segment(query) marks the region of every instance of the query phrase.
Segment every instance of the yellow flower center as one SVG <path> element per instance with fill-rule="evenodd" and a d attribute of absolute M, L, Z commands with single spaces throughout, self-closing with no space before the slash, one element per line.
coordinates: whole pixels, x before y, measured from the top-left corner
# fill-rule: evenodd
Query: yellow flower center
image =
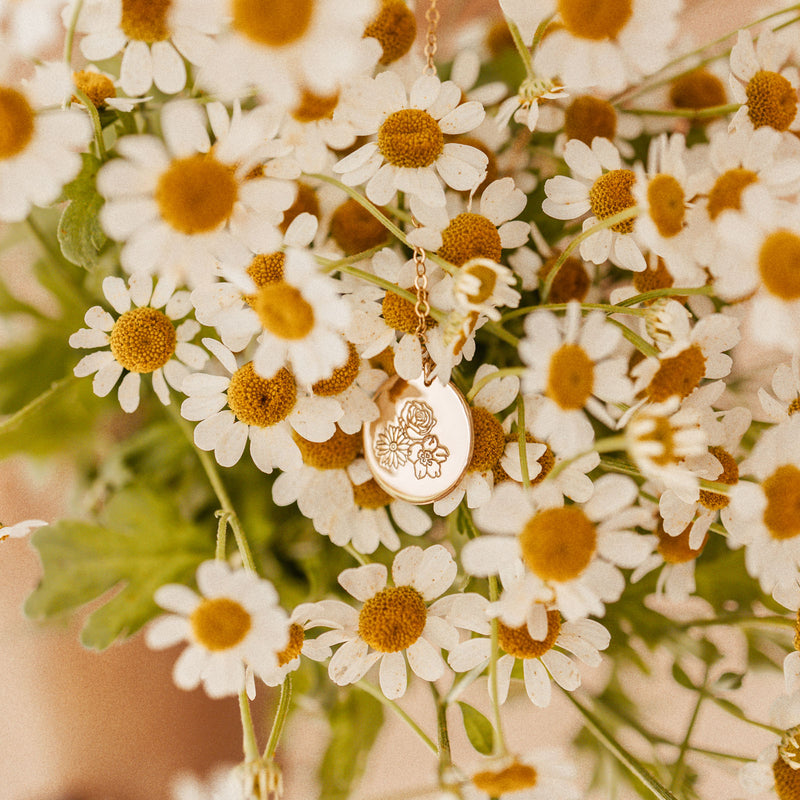
<path fill-rule="evenodd" d="M 560 508 L 551 508 L 539 512 L 527 522 L 519 536 L 519 541 L 523 560 L 530 570 L 542 579 L 563 582 L 578 578 L 591 562 L 596 550 L 597 538 L 595 526 L 576 505 Z"/>
<path fill-rule="evenodd" d="M 716 76 L 704 68 L 699 68 L 675 80 L 671 85 L 669 96 L 672 107 L 699 110 L 725 104 L 727 98 L 725 88 L 721 80 Z M 704 118 L 702 122 L 708 122 Z"/>
<path fill-rule="evenodd" d="M 376 651 L 390 653 L 402 651 L 418 640 L 424 630 L 427 619 L 427 609 L 422 595 L 410 585 L 398 587 L 387 587 L 366 601 L 359 614 L 358 632 L 360 637 Z"/>
<path fill-rule="evenodd" d="M 800 533 L 800 469 L 791 464 L 779 466 L 764 482 L 763 487 L 767 502 L 763 515 L 763 520 L 771 536 L 777 540 L 784 540 L 792 538 Z"/>
<path fill-rule="evenodd" d="M 307 440 L 295 433 L 293 437 L 301 453 L 303 461 L 306 465 L 322 470 L 327 469 L 342 469 L 350 465 L 359 455 L 362 443 L 361 433 L 351 434 L 345 434 L 337 425 L 334 435 L 328 440 L 324 442 L 312 442 Z"/>
<path fill-rule="evenodd" d="M 472 458 L 468 467 L 469 472 L 483 472 L 493 469 L 498 463 L 504 452 L 505 446 L 505 435 L 501 424 L 491 412 L 481 407 L 472 407 L 471 411 L 474 437 L 474 444 Z"/>
<path fill-rule="evenodd" d="M 511 628 L 498 621 L 499 644 L 505 652 L 517 658 L 525 659 L 538 658 L 551 649 L 559 636 L 561 628 L 561 618 L 559 610 L 547 610 L 547 632 L 544 640 L 535 640 L 529 635 L 526 623 L 517 628 Z"/>
<path fill-rule="evenodd" d="M 566 29 L 575 36 L 597 41 L 615 38 L 624 27 L 633 14 L 633 0 L 558 0 L 557 7 L 562 21 Z"/>
<path fill-rule="evenodd" d="M 671 536 L 664 531 L 663 523 L 660 519 L 655 531 L 658 541 L 657 550 L 665 562 L 673 564 L 685 563 L 696 559 L 702 552 L 708 540 L 708 533 L 698 549 L 689 548 L 689 541 L 692 525 L 690 523 L 678 536 Z"/>
<path fill-rule="evenodd" d="M 698 345 L 691 345 L 676 355 L 671 357 L 662 359 L 657 371 L 644 391 L 652 402 L 662 402 L 676 394 L 681 400 L 689 396 L 699 384 L 705 375 L 706 365 L 706 360 L 701 349 Z"/>
<path fill-rule="evenodd" d="M 800 395 L 792 401 L 787 408 L 787 414 L 790 416 L 799 411 L 800 411 Z"/>
<path fill-rule="evenodd" d="M 685 197 L 682 187 L 676 178 L 668 174 L 658 174 L 649 182 L 647 196 L 649 208 L 649 214 L 655 224 L 661 237 L 670 238 L 682 232 L 685 213 Z"/>
<path fill-rule="evenodd" d="M 465 296 L 468 302 L 475 304 L 481 304 L 487 302 L 492 296 L 497 285 L 498 272 L 485 264 L 470 264 L 462 268 L 462 274 L 472 276 L 478 280 L 478 288 L 471 294 Z"/>
<path fill-rule="evenodd" d="M 639 438 L 641 442 L 657 442 L 662 449 L 658 454 L 648 455 L 649 460 L 657 466 L 665 466 L 671 463 L 677 463 L 678 457 L 675 451 L 675 429 L 668 418 L 661 416 L 652 416 L 653 429 Z M 645 413 L 642 417 L 650 416 Z"/>
<path fill-rule="evenodd" d="M 302 213 L 309 213 L 318 218 L 320 217 L 320 208 L 315 189 L 307 184 L 300 182 L 297 185 L 297 194 L 292 206 L 284 212 L 283 219 L 280 226 L 280 229 L 284 234 L 293 220 Z"/>
<path fill-rule="evenodd" d="M 192 235 L 210 232 L 224 224 L 231 217 L 238 194 L 238 186 L 232 170 L 209 154 L 199 154 L 173 160 L 169 167 L 159 178 L 155 192 L 155 199 L 162 217 L 173 228 L 183 234 Z"/>
<path fill-rule="evenodd" d="M 576 410 L 582 408 L 592 393 L 594 382 L 594 366 L 592 361 L 583 349 L 577 344 L 566 343 L 553 353 L 550 361 L 546 394 L 564 410 Z"/>
<path fill-rule="evenodd" d="M 391 328 L 404 333 L 415 333 L 418 321 L 414 308 L 414 303 L 392 292 L 387 292 L 382 303 L 382 313 L 385 323 Z M 435 326 L 436 322 L 432 317 L 428 317 L 426 321 L 429 328 Z"/>
<path fill-rule="evenodd" d="M 709 448 L 709 453 L 718 459 L 723 468 L 723 472 L 715 478 L 715 482 L 731 485 L 737 484 L 739 477 L 739 471 L 738 464 L 733 456 L 720 446 L 713 446 Z M 699 501 L 702 505 L 710 510 L 719 510 L 726 507 L 729 503 L 729 496 L 717 492 L 700 489 Z"/>
<path fill-rule="evenodd" d="M 339 92 L 328 95 L 320 95 L 305 87 L 301 91 L 301 96 L 296 106 L 291 112 L 291 116 L 296 120 L 302 123 L 308 123 L 332 118 L 339 99 Z"/>
<path fill-rule="evenodd" d="M 0 159 L 10 158 L 22 152 L 28 145 L 34 133 L 35 117 L 33 110 L 25 96 L 14 89 L 6 87 L 0 87 Z"/>
<path fill-rule="evenodd" d="M 786 301 L 792 301 L 800 298 L 800 238 L 794 233 L 787 230 L 779 230 L 772 233 L 766 238 L 761 247 L 758 259 L 759 271 L 764 287 L 772 294 Z"/>
<path fill-rule="evenodd" d="M 116 90 L 112 80 L 108 77 L 104 75 L 93 71 L 85 70 L 73 72 L 73 80 L 77 88 L 85 94 L 96 108 L 101 109 L 105 107 L 107 99 L 116 97 Z M 81 101 L 73 97 L 77 102 Z"/>
<path fill-rule="evenodd" d="M 392 497 L 380 487 L 374 479 L 370 479 L 362 484 L 353 484 L 354 503 L 360 508 L 372 510 L 383 508 L 388 505 L 393 501 Z"/>
<path fill-rule="evenodd" d="M 269 427 L 285 419 L 295 405 L 297 391 L 294 377 L 287 369 L 281 368 L 271 379 L 266 379 L 256 374 L 252 362 L 248 362 L 233 374 L 227 392 L 228 405 L 238 419 L 246 424 L 264 428 Z"/>
<path fill-rule="evenodd" d="M 800 610 L 799 608 L 796 614 L 796 618 L 794 628 L 795 631 L 793 639 L 793 645 L 795 650 L 800 651 Z"/>
<path fill-rule="evenodd" d="M 551 285 L 550 296 L 550 302 L 557 303 L 565 303 L 572 299 L 583 301 L 588 293 L 591 281 L 583 263 L 580 259 L 569 256 L 562 264 Z M 556 251 L 543 263 L 538 272 L 538 276 L 541 281 L 545 281 L 555 265 L 561 253 Z M 632 273 L 636 276 L 641 273 Z"/>
<path fill-rule="evenodd" d="M 797 94 L 788 79 L 779 74 L 771 71 L 759 70 L 750 80 L 745 88 L 748 108 L 748 115 L 755 128 L 769 126 L 779 131 L 786 131 L 794 120 L 797 110 Z"/>
<path fill-rule="evenodd" d="M 638 293 L 644 293 L 655 289 L 666 288 L 671 288 L 674 284 L 674 280 L 663 259 L 658 257 L 655 267 L 648 266 L 645 270 L 633 273 L 632 278 L 634 287 Z M 651 299 L 648 304 L 653 302 Z"/>
<path fill-rule="evenodd" d="M 278 251 L 273 253 L 256 255 L 251 262 L 247 269 L 247 273 L 251 278 L 258 288 L 283 281 L 285 261 L 285 253 Z M 251 299 L 255 302 L 255 295 Z"/>
<path fill-rule="evenodd" d="M 378 130 L 378 148 L 388 163 L 398 167 L 409 168 L 429 167 L 442 152 L 444 143 L 443 134 L 436 120 L 425 111 L 411 108 L 399 110 L 389 115 Z"/>
<path fill-rule="evenodd" d="M 578 139 L 590 146 L 594 137 L 601 137 L 612 141 L 616 133 L 617 121 L 617 114 L 613 107 L 608 101 L 588 95 L 578 97 L 570 103 L 565 112 L 564 131 L 567 139 Z"/>
<path fill-rule="evenodd" d="M 234 29 L 255 43 L 269 47 L 280 47 L 291 44 L 301 39 L 310 26 L 314 12 L 315 0 L 271 0 L 267 3 L 262 0 L 232 0 L 231 8 L 232 16 L 231 24 Z"/>
<path fill-rule="evenodd" d="M 741 194 L 745 188 L 758 180 L 757 175 L 752 171 L 742 168 L 735 168 L 722 173 L 716 180 L 708 195 L 708 212 L 711 219 L 715 220 L 721 212 L 728 209 L 735 210 L 741 210 Z"/>
<path fill-rule="evenodd" d="M 495 225 L 485 217 L 479 214 L 465 212 L 456 216 L 442 232 L 442 245 L 437 252 L 444 259 L 457 266 L 461 266 L 471 259 L 479 257 L 486 258 L 496 262 L 500 261 L 502 248 L 499 234 Z"/>
<path fill-rule="evenodd" d="M 800 800 L 800 754 L 797 743 L 798 729 L 794 728 L 786 732 L 778 748 L 778 756 L 772 767 L 775 784 L 775 791 L 779 800 Z"/>
<path fill-rule="evenodd" d="M 284 650 L 278 653 L 278 667 L 284 666 L 300 656 L 305 639 L 305 632 L 302 626 L 296 623 L 292 623 L 289 628 L 289 643 Z"/>
<path fill-rule="evenodd" d="M 384 225 L 355 200 L 350 198 L 335 209 L 331 217 L 330 232 L 332 237 L 346 255 L 353 255 L 388 242 L 388 233 Z"/>
<path fill-rule="evenodd" d="M 253 306 L 264 328 L 278 338 L 289 340 L 299 340 L 304 338 L 313 330 L 315 317 L 313 307 L 302 295 L 300 290 L 282 280 L 259 287 Z"/>
<path fill-rule="evenodd" d="M 414 15 L 403 0 L 383 0 L 382 7 L 378 14 L 367 26 L 363 36 L 376 38 L 381 44 L 383 52 L 379 62 L 383 65 L 388 65 L 399 59 L 409 51 L 416 37 L 416 20 Z"/>
<path fill-rule="evenodd" d="M 204 599 L 191 614 L 189 620 L 195 639 L 205 648 L 213 652 L 223 651 L 234 647 L 243 640 L 251 628 L 251 615 L 236 601 L 223 597 Z"/>
<path fill-rule="evenodd" d="M 165 365 L 175 352 L 177 337 L 173 324 L 163 312 L 149 307 L 133 308 L 121 315 L 114 324 L 110 334 L 110 349 L 118 363 L 131 372 L 142 373 L 150 373 Z"/>
<path fill-rule="evenodd" d="M 330 377 L 316 382 L 312 387 L 313 394 L 320 396 L 335 396 L 342 393 L 352 385 L 359 373 L 361 359 L 354 345 L 348 342 L 349 355 L 344 365 L 335 369 Z"/>
<path fill-rule="evenodd" d="M 635 181 L 635 175 L 633 171 L 626 169 L 617 169 L 601 175 L 594 183 L 590 190 L 589 196 L 592 212 L 600 221 L 636 205 L 630 189 Z M 634 228 L 634 219 L 629 219 L 614 224 L 611 229 L 620 233 L 631 233 Z"/>
<path fill-rule="evenodd" d="M 167 19 L 172 4 L 171 0 L 122 0 L 122 15 L 120 25 L 121 29 L 129 39 L 138 40 L 151 43 L 167 39 L 171 33 Z"/>
<path fill-rule="evenodd" d="M 489 797 L 499 797 L 504 794 L 535 787 L 538 778 L 536 770 L 530 766 L 515 761 L 510 765 L 499 771 L 485 770 L 472 775 L 472 783 L 481 791 L 487 793 Z"/>

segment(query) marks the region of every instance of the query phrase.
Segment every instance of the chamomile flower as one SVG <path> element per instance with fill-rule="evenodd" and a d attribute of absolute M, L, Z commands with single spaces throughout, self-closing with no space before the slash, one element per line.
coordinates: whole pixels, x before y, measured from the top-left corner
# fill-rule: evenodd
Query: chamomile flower
<path fill-rule="evenodd" d="M 245 688 L 247 668 L 260 677 L 271 673 L 278 666 L 279 656 L 290 644 L 288 615 L 278 604 L 278 595 L 270 582 L 242 569 L 234 570 L 224 561 L 204 561 L 197 569 L 196 577 L 199 594 L 183 584 L 167 584 L 156 590 L 154 597 L 156 603 L 171 614 L 157 618 L 146 630 L 146 642 L 152 649 L 162 649 L 187 641 L 188 645 L 174 665 L 173 680 L 180 689 L 190 690 L 202 683 L 208 695 L 213 698 L 236 694 Z"/>
<path fill-rule="evenodd" d="M 93 389 L 96 396 L 105 397 L 125 372 L 118 390 L 118 399 L 123 410 L 131 414 L 139 406 L 141 374 L 151 374 L 153 389 L 164 406 L 170 403 L 169 386 L 179 390 L 190 370 L 202 369 L 208 356 L 201 348 L 190 341 L 199 332 L 200 324 L 189 318 L 175 327 L 175 323 L 190 311 L 188 291 L 175 292 L 175 284 L 167 278 L 159 280 L 154 289 L 152 277 L 141 274 L 131 276 L 127 286 L 120 277 L 107 277 L 103 282 L 103 293 L 117 314 L 116 318 L 100 306 L 94 306 L 86 312 L 85 321 L 89 327 L 75 333 L 68 339 L 71 347 L 97 349 L 83 358 L 74 368 L 75 376 L 83 377 L 94 373 Z"/>
<path fill-rule="evenodd" d="M 228 376 L 195 372 L 183 382 L 182 391 L 188 396 L 181 406 L 181 414 L 186 420 L 199 421 L 194 434 L 195 443 L 203 450 L 214 450 L 217 462 L 222 466 L 231 466 L 239 461 L 249 439 L 251 457 L 258 468 L 267 474 L 275 467 L 285 470 L 299 467 L 302 462 L 301 453 L 293 437 L 292 431 L 311 441 L 327 441 L 335 432 L 335 421 L 342 413 L 340 406 L 328 398 L 310 396 L 298 389 L 294 375 L 283 367 L 270 379 L 259 377 L 251 360 L 238 359 L 218 341 L 204 338 L 203 343 L 214 355 Z"/>
<path fill-rule="evenodd" d="M 460 102 L 461 92 L 451 81 L 442 83 L 434 76 L 424 75 L 417 79 L 407 94 L 400 78 L 394 72 L 383 72 L 373 79 L 364 78 L 354 82 L 345 113 L 360 135 L 377 134 L 377 140 L 364 145 L 334 165 L 333 171 L 342 175 L 342 181 L 351 187 L 366 183 L 365 193 L 377 205 L 387 204 L 399 190 L 409 195 L 412 212 L 416 213 L 418 204 L 436 207 L 445 206 L 443 183 L 459 191 L 472 191 L 484 178 L 488 160 L 485 154 L 472 146 L 445 142 L 445 135 L 462 134 L 475 129 L 483 120 L 486 112 L 478 101 Z"/>
<path fill-rule="evenodd" d="M 521 83 L 515 95 L 506 99 L 500 105 L 495 119 L 497 126 L 506 126 L 512 117 L 517 122 L 523 124 L 532 132 L 536 129 L 540 112 L 540 101 L 549 101 L 561 99 L 567 96 L 567 91 L 557 80 L 540 78 L 533 79 L 529 78 Z"/>
<path fill-rule="evenodd" d="M 358 610 L 339 602 L 341 628 L 326 636 L 326 643 L 343 642 L 329 662 L 329 675 L 336 685 L 347 685 L 359 681 L 373 665 L 380 663 L 379 678 L 381 690 L 388 699 L 396 699 L 404 695 L 407 687 L 407 662 L 416 675 L 426 681 L 439 680 L 446 668 L 439 649 L 451 649 L 458 641 L 457 630 L 445 618 L 450 610 L 448 599 L 431 603 L 449 588 L 456 576 L 457 566 L 451 555 L 439 544 L 424 549 L 415 546 L 404 548 L 395 556 L 392 566 L 393 585 L 387 585 L 387 567 L 377 563 L 345 570 L 339 575 L 339 583 L 363 606 Z"/>
<path fill-rule="evenodd" d="M 33 519 L 24 521 L 11 525 L 4 525 L 0 522 L 0 543 L 10 538 L 24 538 L 34 531 L 41 527 L 48 525 L 45 521 Z"/>
<path fill-rule="evenodd" d="M 776 368 L 771 383 L 771 387 L 775 395 L 774 399 L 763 387 L 759 389 L 758 396 L 764 411 L 770 421 L 779 423 L 787 420 L 800 409 L 800 351 L 795 351 L 789 364 L 781 364 Z"/>
<path fill-rule="evenodd" d="M 632 190 L 636 177 L 634 171 L 623 167 L 618 150 L 607 139 L 595 138 L 590 147 L 578 139 L 569 140 L 564 149 L 564 158 L 574 177 L 556 176 L 545 183 L 547 198 L 543 201 L 542 210 L 551 217 L 565 220 L 579 218 L 591 211 L 592 215 L 583 221 L 582 228 L 584 232 L 601 221 L 636 206 Z M 607 260 L 620 267 L 634 271 L 643 271 L 646 265 L 642 252 L 633 235 L 635 219 L 630 218 L 603 229 L 585 239 L 579 247 L 582 258 L 600 265 Z"/>
<path fill-rule="evenodd" d="M 26 57 L 43 57 L 45 53 L 58 39 L 64 33 L 59 16 L 64 0 L 32 0 L 20 4 L 14 0 L 0 0 L 0 23 L 7 27 L 9 36 L 4 37 L 4 47 Z"/>

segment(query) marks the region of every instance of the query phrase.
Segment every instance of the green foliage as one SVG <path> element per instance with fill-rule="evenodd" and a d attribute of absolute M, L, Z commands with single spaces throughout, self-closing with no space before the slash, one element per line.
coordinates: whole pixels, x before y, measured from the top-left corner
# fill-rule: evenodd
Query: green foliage
<path fill-rule="evenodd" d="M 466 735 L 474 748 L 483 755 L 489 755 L 493 752 L 494 742 L 494 728 L 486 716 L 472 706 L 462 701 L 457 701 L 462 713 Z"/>
<path fill-rule="evenodd" d="M 107 239 L 100 225 L 98 215 L 104 201 L 96 190 L 96 176 L 102 162 L 90 154 L 82 152 L 83 166 L 77 177 L 64 187 L 64 195 L 69 201 L 61 216 L 58 227 L 58 239 L 63 255 L 71 262 L 87 269 L 95 268 Z"/>
<path fill-rule="evenodd" d="M 160 611 L 153 600 L 153 593 L 161 585 L 174 582 L 190 584 L 198 564 L 214 555 L 214 532 L 186 521 L 168 493 L 157 494 L 141 487 L 132 486 L 113 496 L 95 524 L 73 520 L 64 520 L 39 530 L 32 536 L 32 542 L 42 559 L 43 575 L 39 585 L 26 602 L 25 611 L 30 618 L 49 620 L 76 609 L 116 588 L 116 593 L 107 597 L 89 614 L 81 633 L 81 641 L 86 647 L 103 650 L 119 639 L 132 635 Z"/>

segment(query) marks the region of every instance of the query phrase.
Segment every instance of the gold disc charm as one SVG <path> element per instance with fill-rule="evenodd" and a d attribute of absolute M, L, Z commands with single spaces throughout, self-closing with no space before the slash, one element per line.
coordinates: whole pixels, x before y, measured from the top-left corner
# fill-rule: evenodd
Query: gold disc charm
<path fill-rule="evenodd" d="M 379 390 L 374 399 L 380 411 L 379 419 L 364 425 L 363 433 L 365 458 L 377 483 L 392 496 L 416 504 L 427 504 L 447 495 L 461 480 L 471 460 L 473 447 L 472 419 L 470 409 L 459 390 L 451 383 L 444 385 L 435 380 L 428 386 L 423 378 L 407 381 L 395 376 L 387 381 Z"/>

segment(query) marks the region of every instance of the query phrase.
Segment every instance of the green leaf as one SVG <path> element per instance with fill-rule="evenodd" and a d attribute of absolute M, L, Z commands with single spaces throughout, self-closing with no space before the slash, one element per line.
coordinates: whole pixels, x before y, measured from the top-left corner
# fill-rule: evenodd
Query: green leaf
<path fill-rule="evenodd" d="M 63 254 L 70 262 L 88 269 L 96 265 L 101 251 L 107 240 L 99 223 L 98 213 L 104 201 L 96 190 L 96 176 L 102 162 L 90 154 L 82 153 L 83 167 L 78 176 L 64 188 L 64 194 L 69 201 L 62 214 L 58 228 L 58 240 Z"/>
<path fill-rule="evenodd" d="M 679 664 L 676 661 L 672 666 L 672 673 L 673 677 L 678 684 L 690 690 L 695 691 L 697 688 L 691 679 Z"/>
<path fill-rule="evenodd" d="M 351 786 L 358 780 L 366 765 L 366 759 L 383 721 L 383 706 L 375 699 L 363 691 L 349 691 L 345 699 L 337 701 L 329 713 L 332 735 L 320 768 L 321 791 L 318 800 L 347 800 L 351 794 Z"/>
<path fill-rule="evenodd" d="M 493 752 L 494 740 L 494 730 L 492 725 L 485 715 L 467 703 L 458 701 L 463 716 L 465 731 L 470 742 L 477 751 L 484 755 L 489 755 Z"/>
<path fill-rule="evenodd" d="M 198 564 L 214 555 L 213 533 L 184 520 L 171 498 L 139 487 L 131 487 L 114 496 L 104 510 L 99 525 L 68 519 L 36 531 L 31 540 L 41 556 L 44 572 L 39 585 L 26 601 L 25 612 L 30 618 L 51 619 L 74 610 L 115 588 L 119 589 L 88 616 L 81 633 L 81 641 L 86 647 L 103 650 L 119 639 L 132 635 L 160 611 L 153 600 L 154 590 L 167 583 L 191 583 Z"/>
<path fill-rule="evenodd" d="M 726 672 L 719 677 L 714 683 L 714 689 L 718 691 L 725 691 L 736 690 L 741 688 L 744 675 L 739 673 L 730 672 Z"/>

